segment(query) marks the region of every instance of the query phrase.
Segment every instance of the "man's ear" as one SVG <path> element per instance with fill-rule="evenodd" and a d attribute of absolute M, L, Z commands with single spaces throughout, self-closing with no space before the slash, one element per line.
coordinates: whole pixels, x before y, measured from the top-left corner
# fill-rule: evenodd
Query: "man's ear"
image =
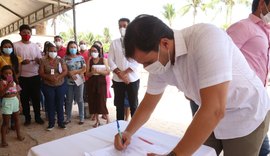
<path fill-rule="evenodd" d="M 166 48 L 167 50 L 169 47 L 169 39 L 167 38 L 161 38 L 160 42 L 160 46 L 162 46 Z"/>

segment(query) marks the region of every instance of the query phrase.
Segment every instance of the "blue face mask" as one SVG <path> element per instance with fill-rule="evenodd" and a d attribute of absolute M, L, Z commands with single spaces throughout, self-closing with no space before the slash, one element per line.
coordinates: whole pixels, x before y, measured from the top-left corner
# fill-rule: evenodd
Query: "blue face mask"
<path fill-rule="evenodd" d="M 75 54 L 77 53 L 77 49 L 75 48 L 69 48 L 69 50 L 70 54 L 76 55 Z"/>
<path fill-rule="evenodd" d="M 13 52 L 13 48 L 3 48 L 3 52 L 8 55 L 9 55 Z"/>

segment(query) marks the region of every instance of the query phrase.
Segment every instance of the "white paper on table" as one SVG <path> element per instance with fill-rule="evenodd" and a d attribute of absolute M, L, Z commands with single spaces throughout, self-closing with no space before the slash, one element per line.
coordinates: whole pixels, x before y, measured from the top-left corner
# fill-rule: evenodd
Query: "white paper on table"
<path fill-rule="evenodd" d="M 134 136 L 131 140 L 131 144 L 125 149 L 121 151 L 119 151 L 115 149 L 113 144 L 104 148 L 100 149 L 90 153 L 91 156 L 121 156 L 134 156 L 147 155 L 147 153 L 165 154 L 166 153 L 170 151 L 172 149 L 168 149 L 159 145 L 157 145 L 153 143 L 148 143 L 140 139 L 139 138 L 138 136 Z"/>
<path fill-rule="evenodd" d="M 76 84 L 78 86 L 84 83 L 84 79 L 78 74 L 75 75 L 76 79 L 74 81 Z"/>

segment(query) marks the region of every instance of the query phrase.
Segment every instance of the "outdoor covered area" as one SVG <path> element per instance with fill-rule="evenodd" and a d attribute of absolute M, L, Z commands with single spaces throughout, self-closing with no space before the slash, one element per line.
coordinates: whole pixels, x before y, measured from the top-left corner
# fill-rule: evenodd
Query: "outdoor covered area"
<path fill-rule="evenodd" d="M 75 6 L 85 2 L 90 1 L 91 0 L 26 0 L 22 1 L 16 0 L 2 0 L 0 3 L 0 10 L 1 14 L 0 19 L 1 20 L 0 27 L 0 38 L 18 32 L 19 27 L 23 24 L 28 24 L 32 28 L 36 30 L 36 34 L 44 35 L 47 32 L 44 32 L 46 26 L 43 23 L 43 22 L 53 18 L 69 10 L 74 9 L 73 14 L 73 18 L 74 32 L 76 32 L 76 25 Z"/>

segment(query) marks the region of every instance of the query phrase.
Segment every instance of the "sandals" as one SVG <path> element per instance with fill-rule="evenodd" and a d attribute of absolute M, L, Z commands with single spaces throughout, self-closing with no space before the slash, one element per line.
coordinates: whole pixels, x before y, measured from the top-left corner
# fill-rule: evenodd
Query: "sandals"
<path fill-rule="evenodd" d="M 22 141 L 26 138 L 22 136 L 20 136 L 16 138 L 20 141 Z"/>
<path fill-rule="evenodd" d="M 93 126 L 95 128 L 101 125 L 100 122 L 96 122 Z"/>

